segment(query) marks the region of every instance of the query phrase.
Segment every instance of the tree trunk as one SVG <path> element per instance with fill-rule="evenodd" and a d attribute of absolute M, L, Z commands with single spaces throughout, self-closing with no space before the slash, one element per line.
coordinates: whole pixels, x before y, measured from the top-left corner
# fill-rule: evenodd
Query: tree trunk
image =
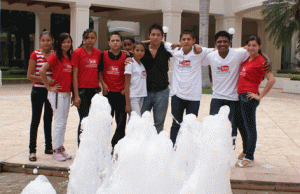
<path fill-rule="evenodd" d="M 199 44 L 203 47 L 208 47 L 208 41 L 209 23 L 209 14 L 210 0 L 199 0 L 199 40 Z M 207 67 L 202 67 L 202 86 L 205 88 L 211 87 L 211 85 L 209 77 L 209 68 Z"/>

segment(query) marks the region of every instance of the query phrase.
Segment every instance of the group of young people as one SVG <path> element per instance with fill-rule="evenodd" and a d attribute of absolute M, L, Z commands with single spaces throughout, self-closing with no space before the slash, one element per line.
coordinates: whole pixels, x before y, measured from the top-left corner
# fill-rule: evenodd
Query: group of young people
<path fill-rule="evenodd" d="M 176 48 L 170 43 L 163 41 L 163 31 L 160 25 L 155 24 L 150 27 L 148 35 L 149 41 L 145 44 L 136 41 L 132 38 L 128 37 L 122 40 L 120 34 L 116 33 L 110 34 L 108 41 L 110 49 L 102 52 L 94 48 L 97 38 L 95 31 L 89 29 L 84 32 L 82 45 L 73 52 L 72 40 L 69 34 L 65 33 L 60 34 L 55 42 L 55 52 L 51 50 L 54 40 L 50 32 L 44 32 L 40 38 L 41 49 L 33 52 L 30 58 L 27 77 L 34 82 L 31 95 L 32 109 L 32 119 L 30 133 L 30 161 L 36 161 L 36 148 L 37 130 L 41 115 L 42 108 L 44 103 L 45 154 L 53 154 L 54 160 L 63 161 L 72 157 L 66 153 L 63 145 L 70 102 L 77 107 L 79 115 L 78 138 L 78 145 L 80 144 L 81 122 L 83 118 L 88 116 L 91 100 L 94 95 L 102 91 L 103 95 L 107 97 L 112 109 L 111 115 L 116 117 L 116 130 L 112 140 L 112 149 L 125 135 L 125 128 L 128 114 L 134 111 L 141 116 L 146 111 L 153 111 L 154 122 L 158 133 L 163 130 L 170 97 L 173 120 L 170 136 L 174 146 L 183 116 L 185 110 L 187 115 L 191 113 L 198 116 L 202 91 L 202 74 L 201 69 L 203 65 L 211 65 L 213 92 L 210 111 L 211 115 L 217 114 L 221 106 L 226 105 L 230 107 L 229 119 L 232 124 L 233 131 L 232 135 L 235 142 L 237 134 L 237 128 L 239 128 L 243 141 L 243 151 L 239 156 L 240 161 L 237 166 L 244 167 L 252 164 L 254 160 L 254 154 L 257 137 L 256 124 L 256 108 L 261 98 L 267 94 L 275 82 L 273 74 L 269 71 L 264 71 L 265 60 L 260 51 L 261 45 L 258 37 L 249 37 L 246 48 L 233 49 L 229 48 L 231 41 L 229 33 L 225 31 L 218 32 L 215 36 L 216 49 L 208 49 L 195 44 L 196 39 L 192 31 L 184 31 L 180 36 L 181 48 Z M 168 81 L 169 61 L 171 56 L 174 60 L 172 82 L 170 90 Z M 259 94 L 258 87 L 264 76 L 268 79 L 266 87 Z M 53 135 L 53 147 L 51 133 L 52 111 L 54 116 Z"/>

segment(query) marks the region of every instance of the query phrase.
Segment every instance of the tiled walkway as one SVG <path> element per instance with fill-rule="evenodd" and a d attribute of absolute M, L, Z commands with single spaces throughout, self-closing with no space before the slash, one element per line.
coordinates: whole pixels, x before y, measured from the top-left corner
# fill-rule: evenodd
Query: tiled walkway
<path fill-rule="evenodd" d="M 285 94 L 279 89 L 273 89 L 260 103 L 257 112 L 258 138 L 257 149 L 255 155 L 255 166 L 243 169 L 234 167 L 231 171 L 232 186 L 236 188 L 250 188 L 276 190 L 281 189 L 300 192 L 300 95 L 294 94 Z M 31 108 L 30 97 L 31 85 L 27 84 L 21 85 L 5 85 L 0 88 L 0 161 L 3 165 L 1 169 L 6 170 L 19 169 L 19 171 L 30 172 L 37 166 L 42 170 L 38 171 L 48 173 L 52 169 L 60 170 L 67 169 L 73 160 L 65 162 L 56 162 L 48 155 L 44 155 L 43 122 L 41 121 L 38 134 L 37 162 L 33 163 L 28 161 L 28 152 L 29 130 L 31 115 Z M 77 135 L 78 115 L 76 107 L 71 107 L 70 109 L 65 140 L 65 146 L 67 151 L 74 155 L 77 147 Z M 210 103 L 211 99 L 211 95 L 203 95 L 198 119 L 201 122 L 204 117 L 208 116 Z M 169 131 L 171 125 L 170 108 L 169 108 L 165 124 L 165 130 Z M 237 148 L 235 152 L 237 156 L 242 150 L 240 135 L 237 140 Z"/>

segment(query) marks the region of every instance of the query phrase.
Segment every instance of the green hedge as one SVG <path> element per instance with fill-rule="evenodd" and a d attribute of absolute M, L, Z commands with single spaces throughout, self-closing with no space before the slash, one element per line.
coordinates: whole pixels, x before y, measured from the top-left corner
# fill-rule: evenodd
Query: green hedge
<path fill-rule="evenodd" d="M 7 71 L 8 74 L 15 75 L 26 75 L 27 73 L 27 71 L 23 69 L 17 68 L 19 67 L 13 67 Z"/>
<path fill-rule="evenodd" d="M 7 71 L 12 68 L 8 67 L 0 66 L 0 70 L 3 71 Z"/>
<path fill-rule="evenodd" d="M 296 80 L 300 81 L 300 76 L 293 76 L 289 79 L 292 80 Z"/>
<path fill-rule="evenodd" d="M 300 71 L 293 70 L 281 69 L 283 70 L 278 70 L 277 73 L 282 74 L 300 74 Z"/>

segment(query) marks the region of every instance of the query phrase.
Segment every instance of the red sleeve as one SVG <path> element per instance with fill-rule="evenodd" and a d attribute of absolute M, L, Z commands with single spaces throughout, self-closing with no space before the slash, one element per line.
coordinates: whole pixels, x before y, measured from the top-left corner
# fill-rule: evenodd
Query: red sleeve
<path fill-rule="evenodd" d="M 77 67 L 79 66 L 80 60 L 80 52 L 77 50 L 75 50 L 72 54 L 71 61 L 71 65 Z"/>
<path fill-rule="evenodd" d="M 37 61 L 36 51 L 33 51 L 30 57 L 30 59 L 33 59 L 36 63 Z"/>
<path fill-rule="evenodd" d="M 56 61 L 57 60 L 58 60 L 56 53 L 51 54 L 47 59 L 46 59 L 48 63 L 49 63 L 51 68 L 55 65 Z"/>

